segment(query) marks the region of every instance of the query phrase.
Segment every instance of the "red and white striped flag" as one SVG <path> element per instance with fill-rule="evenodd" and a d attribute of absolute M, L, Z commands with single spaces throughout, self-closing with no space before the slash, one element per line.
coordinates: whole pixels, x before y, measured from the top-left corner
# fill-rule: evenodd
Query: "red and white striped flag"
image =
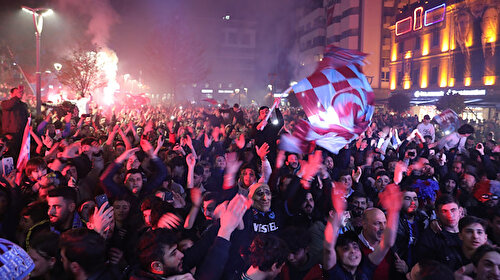
<path fill-rule="evenodd" d="M 357 51 L 344 49 L 330 45 L 326 47 L 323 60 L 319 64 L 315 72 L 310 76 L 296 84 L 293 89 L 309 121 L 303 121 L 295 127 L 292 135 L 283 135 L 280 148 L 289 151 L 303 153 L 307 152 L 309 145 L 311 141 L 333 153 L 337 153 L 343 147 L 356 138 L 369 127 L 374 110 L 374 94 L 370 85 L 361 69 L 366 54 Z"/>
<path fill-rule="evenodd" d="M 16 170 L 17 168 L 17 173 L 15 182 L 18 186 L 20 183 L 22 178 L 22 174 L 25 167 L 27 163 L 30 158 L 30 129 L 31 117 L 28 117 L 28 120 L 24 129 L 21 148 L 17 163 Z"/>

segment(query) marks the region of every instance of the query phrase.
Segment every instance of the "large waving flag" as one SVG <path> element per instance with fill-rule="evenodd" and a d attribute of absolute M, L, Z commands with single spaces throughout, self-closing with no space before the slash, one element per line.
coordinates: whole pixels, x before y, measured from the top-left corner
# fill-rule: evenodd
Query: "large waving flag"
<path fill-rule="evenodd" d="M 18 159 L 16 168 L 18 173 L 17 173 L 15 182 L 18 186 L 20 183 L 22 178 L 22 174 L 25 167 L 30 157 L 30 129 L 31 117 L 29 117 L 24 130 L 20 152 Z"/>
<path fill-rule="evenodd" d="M 334 153 L 338 153 L 340 149 L 356 138 L 369 127 L 374 110 L 374 93 L 361 69 L 366 54 L 357 51 L 344 49 L 331 45 L 326 47 L 323 60 L 319 64 L 315 72 L 310 76 L 296 84 L 293 89 L 309 121 L 304 120 L 295 127 L 292 135 L 283 135 L 280 148 L 289 151 L 303 153 L 307 152 L 310 142 L 314 141 L 318 145 Z"/>

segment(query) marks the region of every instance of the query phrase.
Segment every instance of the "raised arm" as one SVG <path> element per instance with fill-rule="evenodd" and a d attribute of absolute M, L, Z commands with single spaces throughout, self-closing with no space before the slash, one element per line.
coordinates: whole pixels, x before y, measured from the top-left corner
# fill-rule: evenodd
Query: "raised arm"
<path fill-rule="evenodd" d="M 192 154 L 188 154 L 186 157 L 186 162 L 188 167 L 187 180 L 187 184 L 186 188 L 188 189 L 192 189 L 194 186 L 194 170 L 196 163 L 196 159 L 194 155 Z"/>
<path fill-rule="evenodd" d="M 237 153 L 234 152 L 226 154 L 226 163 L 227 161 L 225 173 L 223 181 L 223 189 L 226 190 L 233 188 L 236 184 L 236 173 L 237 173 L 242 162 L 237 160 Z"/>
<path fill-rule="evenodd" d="M 373 252 L 368 255 L 371 262 L 376 265 L 380 264 L 389 250 L 394 244 L 396 239 L 398 226 L 399 216 L 399 212 L 402 206 L 402 194 L 399 188 L 396 184 L 391 184 L 386 186 L 385 190 L 379 194 L 380 202 L 384 208 L 387 212 L 387 225 L 384 231 L 382 240 L 378 244 Z"/>
<path fill-rule="evenodd" d="M 167 170 L 165 165 L 161 159 L 154 153 L 154 149 L 150 142 L 145 139 L 141 139 L 140 144 L 143 151 L 147 153 L 151 160 L 151 163 L 155 166 L 155 171 L 151 177 L 148 181 L 148 183 L 143 186 L 141 193 L 146 195 L 147 194 L 152 193 L 155 189 L 159 187 L 167 177 Z"/>
<path fill-rule="evenodd" d="M 267 158 L 267 154 L 269 153 L 269 145 L 265 142 L 260 148 L 256 146 L 256 152 L 259 157 L 260 157 L 262 165 L 262 169 L 261 173 L 262 173 L 261 177 L 258 182 L 267 183 L 272 172 L 272 169 L 270 164 Z"/>
<path fill-rule="evenodd" d="M 30 134 L 33 138 L 37 144 L 37 147 L 35 152 L 38 154 L 40 154 L 43 147 L 43 144 L 40 138 L 36 133 L 34 133 L 32 125 L 31 127 L 30 125 L 29 130 Z"/>
<path fill-rule="evenodd" d="M 201 207 L 202 201 L 202 194 L 200 189 L 198 188 L 191 188 L 190 190 L 190 194 L 192 205 L 190 210 L 185 220 L 184 227 L 186 229 L 191 229 L 194 225 L 196 218 Z"/>
<path fill-rule="evenodd" d="M 114 129 L 110 132 L 106 141 L 106 145 L 110 146 L 111 147 L 113 146 L 113 142 L 119 127 L 120 126 L 116 125 L 112 128 Z"/>
<path fill-rule="evenodd" d="M 251 204 L 251 201 L 242 195 L 238 194 L 227 204 L 227 207 L 223 205 L 222 213 L 220 219 L 220 227 L 218 231 L 217 236 L 212 246 L 207 253 L 200 267 L 196 271 L 195 279 L 205 280 L 220 279 L 222 275 L 226 262 L 229 257 L 230 239 L 231 235 L 241 222 L 243 216 Z"/>
<path fill-rule="evenodd" d="M 114 176 L 122 166 L 124 161 L 125 161 L 133 154 L 139 150 L 139 148 L 135 148 L 128 150 L 124 151 L 115 161 L 108 166 L 101 176 L 100 180 L 106 193 L 110 197 L 116 197 L 126 192 L 119 185 L 114 182 L 113 178 Z"/>
<path fill-rule="evenodd" d="M 337 258 L 335 249 L 335 245 L 337 240 L 338 234 L 341 224 L 343 214 L 346 208 L 346 202 L 345 197 L 347 190 L 346 186 L 341 183 L 336 183 L 332 189 L 332 202 L 334 210 L 329 212 L 329 216 L 327 220 L 327 224 L 325 228 L 325 235 L 323 251 L 323 266 L 325 270 L 329 270 L 335 266 L 337 262 Z"/>
<path fill-rule="evenodd" d="M 118 132 L 122 139 L 125 145 L 126 149 L 131 149 L 132 147 L 132 142 L 131 144 L 128 138 L 127 138 L 125 134 L 120 127 L 119 129 L 118 127 Z"/>

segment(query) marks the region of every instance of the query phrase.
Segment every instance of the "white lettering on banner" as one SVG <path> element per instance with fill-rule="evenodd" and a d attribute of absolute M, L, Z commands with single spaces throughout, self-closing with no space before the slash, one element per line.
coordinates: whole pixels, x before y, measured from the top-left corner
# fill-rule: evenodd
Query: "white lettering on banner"
<path fill-rule="evenodd" d="M 464 96 L 482 96 L 486 95 L 486 90 L 484 89 L 461 90 L 459 90 L 449 89 L 446 93 L 447 94 L 458 94 Z M 414 96 L 417 97 L 437 97 L 444 96 L 445 92 L 443 91 L 415 91 Z"/>
<path fill-rule="evenodd" d="M 255 223 L 253 224 L 254 230 L 254 232 L 266 233 L 270 232 L 275 231 L 278 229 L 275 222 L 272 222 L 268 224 L 259 224 Z"/>

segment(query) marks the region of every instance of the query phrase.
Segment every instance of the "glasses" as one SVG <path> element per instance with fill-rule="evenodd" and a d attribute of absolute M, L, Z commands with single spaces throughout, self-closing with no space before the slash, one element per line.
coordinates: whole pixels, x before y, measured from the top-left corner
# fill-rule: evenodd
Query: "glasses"
<path fill-rule="evenodd" d="M 483 194 L 481 197 L 484 199 L 490 200 L 488 199 L 494 200 L 498 200 L 499 198 L 499 196 L 497 195 Z"/>

